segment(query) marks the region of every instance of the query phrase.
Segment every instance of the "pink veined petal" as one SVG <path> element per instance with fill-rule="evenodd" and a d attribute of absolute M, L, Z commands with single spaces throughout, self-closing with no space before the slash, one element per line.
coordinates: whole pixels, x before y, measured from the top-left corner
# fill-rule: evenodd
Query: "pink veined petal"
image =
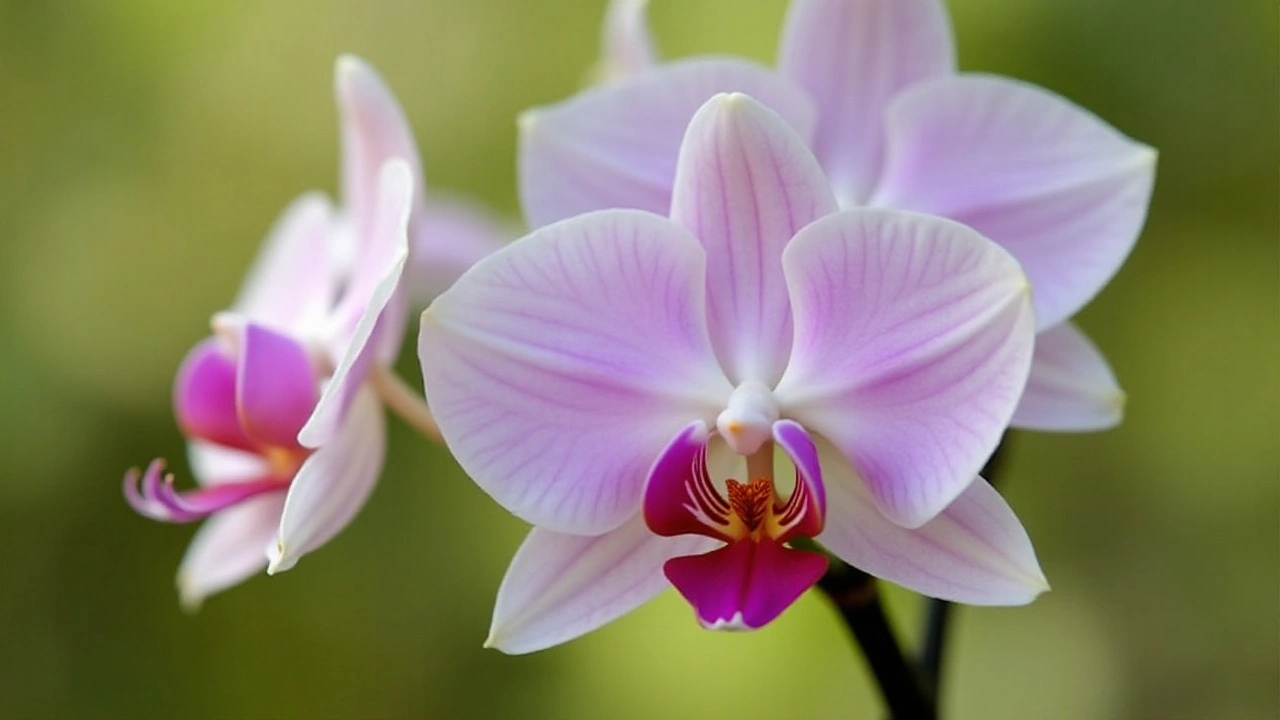
<path fill-rule="evenodd" d="M 820 167 L 803 140 L 784 119 L 745 94 L 735 93 L 714 96 L 690 120 L 677 164 L 671 210 L 672 220 L 690 229 L 707 250 L 707 307 L 712 344 L 731 382 L 758 381 L 772 386 L 785 366 L 792 338 L 791 315 L 781 261 L 782 250 L 796 232 L 816 219 L 836 211 L 836 203 Z"/>
<path fill-rule="evenodd" d="M 594 87 L 560 104 L 528 111 L 520 118 L 519 177 L 521 206 L 529 226 L 535 228 L 596 209 L 633 208 L 668 215 L 678 152 L 690 119 L 703 103 L 718 92 L 737 91 L 746 93 L 778 111 L 807 141 L 813 131 L 814 109 L 803 91 L 769 69 L 754 63 L 729 59 L 697 59 L 666 64 L 606 85 Z"/>
<path fill-rule="evenodd" d="M 374 363 L 389 364 L 393 359 L 405 330 L 406 302 L 398 287 L 407 261 L 407 232 L 412 184 L 408 166 L 400 159 L 385 163 L 380 183 L 382 203 L 378 233 L 388 235 L 397 252 L 383 258 L 382 274 L 377 285 L 369 286 L 354 278 L 336 313 L 338 325 L 334 355 L 338 360 L 333 375 L 316 405 L 314 411 L 298 435 L 299 444 L 312 448 L 320 447 L 337 433 L 349 406 Z M 349 333 L 344 330 L 350 318 L 355 320 Z"/>
<path fill-rule="evenodd" d="M 269 465 L 260 454 L 238 450 L 196 439 L 187 442 L 187 458 L 194 478 L 200 485 L 213 485 L 232 482 L 241 482 L 266 475 L 270 470 Z"/>
<path fill-rule="evenodd" d="M 535 525 L 560 532 L 599 534 L 612 529 L 639 512 L 645 474 L 668 441 L 694 418 L 711 422 L 731 391 L 711 352 L 704 316 L 705 255 L 694 237 L 664 218 L 630 209 L 591 213 L 535 231 L 478 263 L 424 312 L 418 343 L 426 396 L 448 446 L 465 471 L 504 507 Z"/>
<path fill-rule="evenodd" d="M 646 17 L 648 0 L 610 0 L 606 10 L 601 30 L 601 57 L 595 72 L 600 80 L 606 82 L 633 75 L 648 69 L 658 63 L 658 56 Z"/>
<path fill-rule="evenodd" d="M 499 588 L 490 633 L 485 645 L 510 654 L 529 653 L 569 641 L 598 628 L 645 604 L 669 585 L 662 571 L 663 562 L 676 555 L 701 552 L 716 544 L 714 540 L 699 536 L 667 538 L 651 534 L 638 514 L 614 530 L 599 536 L 566 535 L 535 527 L 518 550 Z"/>
<path fill-rule="evenodd" d="M 1012 420 L 1013 426 L 1033 430 L 1068 432 L 1102 430 L 1116 426 L 1122 419 L 1125 396 L 1105 358 L 1084 333 L 1072 323 L 1065 322 L 1037 334 L 1029 380 Z"/>
<path fill-rule="evenodd" d="M 371 389 L 366 388 L 357 393 L 342 426 L 332 440 L 312 453 L 298 471 L 288 491 L 275 539 L 264 547 L 269 562 L 268 573 L 272 574 L 291 569 L 300 558 L 325 544 L 348 525 L 367 500 L 382 469 L 385 455 L 385 421 L 381 405 Z"/>
<path fill-rule="evenodd" d="M 486 209 L 476 203 L 457 198 L 442 198 L 436 195 L 427 200 L 422 222 L 417 224 L 417 233 L 410 237 L 411 246 L 405 280 L 406 294 L 412 306 L 424 307 L 480 259 L 504 246 L 516 233 Z"/>
<path fill-rule="evenodd" d="M 206 521 L 197 532 L 188 548 L 179 568 L 176 581 L 182 606 L 195 611 L 208 596 L 238 584 L 252 575 L 265 569 L 267 564 L 263 551 L 276 532 L 284 501 L 284 493 L 277 493 L 256 498 L 221 512 Z"/>
<path fill-rule="evenodd" d="M 787 371 L 774 392 L 783 413 L 830 441 L 859 469 L 882 513 L 907 528 L 919 526 L 940 512 L 970 483 L 995 448 L 1025 384 L 1033 348 L 1034 326 L 1026 280 L 1013 257 L 969 228 L 944 219 L 885 210 L 857 210 L 825 218 L 800 231 L 783 256 L 796 324 L 796 342 Z"/>
<path fill-rule="evenodd" d="M 231 311 L 280 332 L 294 332 L 319 324 L 333 300 L 337 281 L 335 269 L 330 262 L 329 248 L 334 230 L 333 212 L 328 200 L 318 193 L 307 193 L 288 206 L 277 221 L 249 272 Z"/>
<path fill-rule="evenodd" d="M 711 552 L 673 558 L 664 564 L 664 574 L 694 608 L 699 622 L 708 629 L 745 630 L 758 629 L 777 617 L 824 574 L 828 567 L 827 557 L 815 552 L 791 549 L 772 539 L 757 541 L 739 540 Z"/>
<path fill-rule="evenodd" d="M 184 358 L 176 377 L 174 391 L 174 412 L 182 432 L 190 438 L 198 438 L 221 445 L 251 451 L 255 449 L 254 443 L 246 436 L 241 426 L 236 404 L 236 361 L 218 338 L 210 337 L 197 344 Z"/>
<path fill-rule="evenodd" d="M 1075 313 L 1098 293 L 1129 255 L 1145 219 L 1153 184 L 1156 154 L 1153 149 L 1131 140 L 1089 112 L 1041 88 L 1007 78 L 967 75 L 921 83 L 898 97 L 889 109 L 886 170 L 871 203 L 941 215 L 967 224 L 1008 249 L 1020 261 L 1032 284 L 1039 328 L 1052 327 Z"/>
<path fill-rule="evenodd" d="M 298 447 L 297 434 L 315 408 L 318 382 L 306 350 L 294 340 L 255 323 L 243 327 L 237 364 L 236 391 L 236 405 L 242 428 L 249 437 L 263 445 L 284 448 Z"/>
<path fill-rule="evenodd" d="M 412 188 L 412 209 L 421 216 L 424 188 L 424 179 L 418 150 L 411 127 L 395 95 L 373 67 L 355 55 L 341 55 L 335 64 L 335 94 L 342 123 L 342 194 L 344 209 L 356 235 L 359 251 L 356 256 L 357 276 L 363 272 L 372 276 L 366 281 L 370 286 L 380 279 L 384 256 L 394 254 L 394 250 L 376 230 L 382 221 L 379 184 L 383 166 L 389 160 L 398 158 L 407 164 Z M 380 257 L 362 264 L 363 256 L 371 253 Z M 372 245 L 382 246 L 375 250 Z"/>
<path fill-rule="evenodd" d="M 950 75 L 955 67 L 954 42 L 945 6 L 940 0 L 793 0 L 788 13 L 779 52 L 779 70 L 809 92 L 819 108 L 813 148 L 844 208 L 863 203 L 873 188 L 884 158 L 885 109 L 895 94 L 922 80 Z"/>
<path fill-rule="evenodd" d="M 817 538 L 828 550 L 847 562 L 871 574 L 928 596 L 956 602 L 980 605 L 1019 605 L 1028 603 L 1048 587 L 1027 534 L 1009 506 L 985 480 L 977 477 L 945 510 L 920 527 L 905 529 L 881 514 L 861 478 L 835 449 L 827 446 L 820 452 L 826 474 L 830 507 L 825 531 Z"/>

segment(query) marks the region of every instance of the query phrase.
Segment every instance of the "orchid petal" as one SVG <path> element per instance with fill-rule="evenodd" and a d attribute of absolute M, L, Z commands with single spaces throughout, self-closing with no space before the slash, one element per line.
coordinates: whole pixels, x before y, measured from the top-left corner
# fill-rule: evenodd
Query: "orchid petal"
<path fill-rule="evenodd" d="M 233 312 L 278 331 L 289 332 L 313 326 L 320 321 L 333 299 L 335 280 L 334 268 L 330 264 L 328 250 L 334 226 L 332 210 L 327 199 L 317 193 L 309 193 L 299 198 L 287 207 L 269 234 L 232 307 Z"/>
<path fill-rule="evenodd" d="M 175 382 L 174 393 L 174 410 L 177 421 L 184 435 L 239 449 L 252 451 L 256 446 L 245 434 L 241 426 L 236 404 L 236 361 L 218 338 L 211 337 L 200 342 L 190 351 L 181 363 Z"/>
<path fill-rule="evenodd" d="M 601 41 L 602 55 L 596 69 L 596 73 L 600 80 L 605 82 L 633 75 L 648 69 L 658 63 L 658 56 L 646 17 L 648 0 L 610 0 L 602 24 Z"/>
<path fill-rule="evenodd" d="M 897 93 L 920 81 L 954 73 L 954 42 L 945 6 L 938 0 L 794 0 L 790 6 L 779 52 L 779 70 L 808 91 L 819 107 L 813 149 L 830 178 L 833 189 L 844 207 L 861 204 L 871 191 L 884 159 L 885 108 Z"/>
<path fill-rule="evenodd" d="M 236 406 L 241 425 L 247 435 L 262 445 L 284 448 L 297 447 L 297 434 L 315 408 L 318 382 L 305 349 L 294 340 L 257 324 L 251 323 L 244 327 L 237 360 L 236 393 Z"/>
<path fill-rule="evenodd" d="M 529 226 L 535 228 L 596 209 L 633 208 L 668 215 L 678 151 L 690 119 L 703 103 L 718 92 L 735 91 L 746 93 L 778 111 L 807 140 L 811 136 L 814 120 L 813 108 L 805 93 L 771 70 L 751 62 L 726 59 L 703 59 L 672 63 L 586 91 L 558 105 L 528 111 L 520 119 L 519 179 L 521 204 Z"/>
<path fill-rule="evenodd" d="M 359 244 L 364 245 L 382 238 L 377 229 L 382 222 L 382 202 L 379 198 L 382 168 L 386 161 L 397 158 L 407 163 L 413 195 L 413 210 L 421 210 L 424 179 L 418 150 L 411 127 L 395 95 L 374 68 L 362 59 L 352 55 L 341 55 L 335 64 L 335 94 L 341 119 L 342 133 L 342 199 Z M 376 284 L 382 278 L 383 262 L 376 260 L 365 265 L 369 285 Z M 357 275 L 361 269 L 361 260 L 372 248 L 362 247 L 357 255 Z M 383 248 L 382 255 L 393 254 L 391 249 Z"/>
<path fill-rule="evenodd" d="M 377 244 L 395 248 L 395 252 L 380 259 L 383 265 L 380 281 L 373 287 L 366 286 L 357 277 L 347 292 L 337 313 L 338 318 L 349 317 L 356 319 L 349 334 L 339 329 L 339 340 L 334 353 L 339 359 L 333 375 L 316 405 L 313 413 L 298 435 L 298 441 L 306 447 L 317 448 L 326 443 L 336 433 L 356 393 L 366 378 L 373 363 L 390 364 L 405 330 L 405 299 L 398 287 L 407 261 L 407 233 L 413 181 L 407 165 L 402 160 L 391 160 L 384 165 L 379 184 L 382 205 L 379 210 L 378 234 L 387 236 L 386 241 Z"/>
<path fill-rule="evenodd" d="M 710 332 L 716 353 L 731 382 L 758 381 L 772 386 L 785 368 L 792 332 L 787 289 L 780 260 L 784 247 L 797 231 L 819 217 L 837 211 L 836 203 L 821 169 L 802 138 L 779 116 L 745 94 L 734 93 L 714 96 L 693 116 L 681 146 L 671 205 L 671 219 L 691 230 L 707 250 L 707 303 Z"/>
<path fill-rule="evenodd" d="M 210 518 L 200 527 L 188 548 L 177 573 L 177 584 L 182 605 L 193 612 L 208 596 L 238 584 L 267 566 L 263 551 L 276 531 L 284 502 L 284 493 L 276 493 L 255 498 L 221 512 Z"/>
<path fill-rule="evenodd" d="M 503 578 L 485 646 L 515 655 L 540 650 L 571 640 L 621 617 L 654 598 L 668 586 L 662 571 L 662 564 L 674 556 L 705 551 L 717 542 L 694 534 L 674 539 L 651 534 L 638 514 L 611 532 L 595 536 L 567 535 L 537 528 L 528 534 Z"/>
<path fill-rule="evenodd" d="M 821 456 L 826 475 L 830 509 L 826 529 L 816 540 L 843 560 L 868 573 L 926 595 L 950 601 L 981 605 L 1021 605 L 1029 602 L 1048 588 L 1027 534 L 1005 501 L 983 478 L 977 478 L 942 512 L 917 529 L 905 529 L 881 514 L 863 481 L 845 459 L 831 447 L 822 447 Z"/>
<path fill-rule="evenodd" d="M 695 609 L 699 622 L 709 629 L 747 630 L 760 628 L 777 617 L 826 572 L 829 560 L 820 553 L 788 548 L 775 540 L 765 539 L 760 541 L 740 540 L 708 553 L 677 557 L 666 562 L 664 571 L 668 579 Z"/>
<path fill-rule="evenodd" d="M 774 393 L 785 415 L 832 442 L 859 469 L 882 513 L 907 528 L 919 526 L 941 511 L 971 482 L 998 443 L 1026 381 L 1033 347 L 1033 321 L 1026 279 L 1010 255 L 969 228 L 940 218 L 879 210 L 859 210 L 824 218 L 801 231 L 782 255 L 796 320 L 796 342 L 790 365 Z"/>
<path fill-rule="evenodd" d="M 187 458 L 194 478 L 200 485 L 212 485 L 233 482 L 241 482 L 266 475 L 270 472 L 270 467 L 262 455 L 226 447 L 197 439 L 192 439 L 187 442 Z"/>
<path fill-rule="evenodd" d="M 890 107 L 886 170 L 871 204 L 914 210 L 948 217 L 969 225 L 1015 254 L 1031 281 L 1039 329 L 1052 327 L 1081 309 L 1109 281 L 1131 251 L 1145 219 L 1154 180 L 1156 151 L 1130 139 L 1084 109 L 1042 89 L 1007 78 L 973 75 L 921 83 L 898 97 Z"/>
<path fill-rule="evenodd" d="M 479 262 L 423 313 L 419 347 L 426 396 L 448 446 L 466 472 L 504 507 L 535 525 L 560 532 L 598 534 L 613 529 L 638 512 L 647 470 L 670 439 L 693 418 L 712 419 L 731 391 L 709 348 L 704 311 L 705 255 L 695 239 L 665 218 L 626 209 L 588 214 L 538 230 Z"/>
<path fill-rule="evenodd" d="M 1105 358 L 1082 331 L 1068 321 L 1038 334 L 1028 383 L 1013 417 L 1012 424 L 1018 428 L 1062 432 L 1103 430 L 1116 426 L 1122 419 L 1125 396 Z"/>
<path fill-rule="evenodd" d="M 417 226 L 419 232 L 410 238 L 412 245 L 404 282 L 410 303 L 422 308 L 451 285 L 464 272 L 482 258 L 502 247 L 515 235 L 498 219 L 478 204 L 458 199 L 445 199 L 433 197 L 427 201 L 422 221 Z"/>
<path fill-rule="evenodd" d="M 269 575 L 288 570 L 303 556 L 322 546 L 348 525 L 366 501 L 382 469 L 385 455 L 385 421 L 381 405 L 371 389 L 363 389 L 356 394 L 343 424 L 332 440 L 312 453 L 299 469 L 288 491 L 275 540 L 266 547 Z"/>

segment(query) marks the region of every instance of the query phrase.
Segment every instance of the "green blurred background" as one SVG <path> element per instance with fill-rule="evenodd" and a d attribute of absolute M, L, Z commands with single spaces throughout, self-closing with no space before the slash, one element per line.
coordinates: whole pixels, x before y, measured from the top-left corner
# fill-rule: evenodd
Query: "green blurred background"
<path fill-rule="evenodd" d="M 174 367 L 229 299 L 273 216 L 301 190 L 336 184 L 336 120 L 330 93 L 332 61 L 340 51 L 362 54 L 386 74 L 416 127 L 431 188 L 466 192 L 514 216 L 515 113 L 574 92 L 594 58 L 602 3 L 579 0 L 305 1 L 0 1 L 0 392 L 0 717 L 880 718 L 865 669 L 821 597 L 808 597 L 766 630 L 748 636 L 704 633 L 672 594 L 587 638 L 531 657 L 481 650 L 496 586 L 525 529 L 466 480 L 444 452 L 395 425 L 389 467 L 369 506 L 347 532 L 288 574 L 255 578 L 188 616 L 179 610 L 171 577 L 193 528 L 160 525 L 132 515 L 119 495 L 122 471 L 164 454 L 181 466 L 182 444 L 169 412 Z M 1131 400 L 1125 425 L 1102 435 L 1017 437 L 1003 487 L 1030 531 L 1054 590 L 1028 608 L 962 610 L 944 703 L 952 718 L 1266 718 L 1278 712 L 1280 437 L 1278 219 L 1277 7 L 1274 0 L 953 0 L 962 67 L 1027 78 L 1070 97 L 1162 153 L 1151 219 L 1130 263 L 1080 319 L 1114 364 Z M 667 55 L 733 51 L 771 62 L 785 2 L 655 0 L 651 15 Z M 893 616 L 911 636 L 919 610 L 915 597 L 891 590 Z M 416 360 L 405 356 L 400 370 L 417 384 Z"/>

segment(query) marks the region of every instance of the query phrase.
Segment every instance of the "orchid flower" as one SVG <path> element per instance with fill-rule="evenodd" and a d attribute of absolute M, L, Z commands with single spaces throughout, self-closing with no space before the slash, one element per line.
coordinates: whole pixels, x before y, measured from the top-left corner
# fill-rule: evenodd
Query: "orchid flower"
<path fill-rule="evenodd" d="M 352 56 L 337 62 L 335 88 L 342 124 L 342 207 L 336 210 L 319 194 L 306 194 L 284 211 L 231 308 L 214 316 L 214 336 L 200 342 L 183 361 L 175 385 L 175 415 L 188 440 L 197 489 L 179 491 L 159 459 L 141 473 L 132 470 L 125 480 L 125 496 L 137 511 L 156 520 L 183 523 L 209 518 L 193 540 L 181 564 L 177 580 L 182 601 L 189 607 L 265 568 L 269 574 L 286 570 L 341 531 L 361 508 L 381 471 L 385 449 L 384 403 L 428 435 L 437 432 L 422 400 L 390 371 L 406 327 L 406 300 L 401 281 L 410 255 L 410 237 L 425 226 L 422 174 L 412 133 L 394 96 L 372 68 Z M 470 248 L 435 249 L 436 276 L 462 272 Z M 441 245 L 471 243 L 470 237 L 436 238 Z M 431 247 L 414 235 L 414 250 Z"/>
<path fill-rule="evenodd" d="M 670 217 L 634 210 L 600 210 L 543 227 L 475 265 L 423 313 L 419 348 L 426 394 L 445 441 L 465 471 L 503 506 L 535 526 L 512 562 L 498 594 L 489 644 L 512 654 L 537 650 L 578 636 L 630 611 L 673 584 L 708 628 L 758 628 L 778 615 L 819 578 L 828 565 L 824 555 L 790 546 L 797 538 L 815 538 L 832 553 L 864 570 L 929 595 L 977 604 L 1025 604 L 1046 587 L 1026 534 L 1006 503 L 978 474 L 1014 410 L 1031 362 L 1034 324 L 1026 279 L 1012 256 L 971 229 L 948 220 L 903 212 L 865 209 L 840 212 L 830 186 L 805 142 L 784 119 L 744 94 L 715 95 L 693 117 L 679 151 Z"/>
<path fill-rule="evenodd" d="M 782 35 L 778 73 L 744 59 L 698 58 L 657 65 L 644 16 L 645 2 L 613 0 L 606 16 L 602 65 L 613 80 L 558 105 L 527 112 L 520 123 L 521 202 L 532 228 L 595 209 L 626 207 L 667 214 L 671 204 L 677 149 L 690 116 L 710 95 L 737 90 L 754 96 L 787 118 L 810 143 L 842 207 L 887 207 L 934 214 L 967 224 L 1006 248 L 1018 259 L 1031 281 L 1039 334 L 1030 381 L 1012 424 L 1020 428 L 1059 431 L 1103 430 L 1120 422 L 1125 397 L 1102 354 L 1069 319 L 1104 287 L 1131 251 L 1145 218 L 1154 180 L 1155 150 L 1129 139 L 1092 114 L 1043 89 L 1007 77 L 955 72 L 953 32 L 940 0 L 793 0 Z"/>

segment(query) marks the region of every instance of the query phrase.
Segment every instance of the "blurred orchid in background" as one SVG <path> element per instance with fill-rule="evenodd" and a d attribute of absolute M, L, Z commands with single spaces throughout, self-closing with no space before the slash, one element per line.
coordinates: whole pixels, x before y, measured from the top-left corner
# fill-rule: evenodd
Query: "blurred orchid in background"
<path fill-rule="evenodd" d="M 210 517 L 192 542 L 178 572 L 179 595 L 189 607 L 265 568 L 270 573 L 286 570 L 342 530 L 364 504 L 382 469 L 385 451 L 384 404 L 429 436 L 437 432 L 420 396 L 401 382 L 390 369 L 405 335 L 408 294 L 424 297 L 439 291 L 499 242 L 479 211 L 446 204 L 439 220 L 428 219 L 420 163 L 411 130 L 395 97 L 370 65 L 346 55 L 336 65 L 335 89 L 342 122 L 342 207 L 336 210 L 319 194 L 304 195 L 283 212 L 231 309 L 213 316 L 214 335 L 198 344 L 184 360 L 175 385 L 175 415 L 190 444 L 190 458 L 199 489 L 179 492 L 158 459 L 141 474 L 134 470 L 125 478 L 125 496 L 138 512 L 158 520 L 183 523 Z"/>
<path fill-rule="evenodd" d="M 889 207 L 933 214 L 962 222 L 1004 246 L 1021 264 L 1031 282 L 1039 334 L 1030 379 L 1012 424 L 1037 430 L 1076 431 L 1103 429 L 1121 421 L 1124 396 L 1103 356 L 1069 319 L 1104 287 L 1131 251 L 1145 218 L 1154 179 L 1156 151 L 1127 138 L 1090 113 L 1041 88 L 1002 76 L 956 73 L 953 35 L 944 4 L 938 0 L 793 0 L 782 35 L 777 73 L 750 61 L 719 57 L 687 59 L 658 65 L 644 17 L 645 1 L 614 0 L 606 14 L 600 67 L 608 81 L 560 104 L 527 112 L 521 120 L 520 175 L 521 202 L 532 228 L 596 209 L 626 207 L 666 214 L 670 208 L 679 142 L 694 111 L 713 93 L 737 91 L 752 95 L 785 117 L 808 142 L 827 175 L 840 207 Z"/>
<path fill-rule="evenodd" d="M 870 572 L 929 595 L 980 604 L 1025 604 L 1046 587 L 1026 534 L 1003 499 L 976 475 L 1007 425 L 1026 379 L 1035 331 L 1026 279 L 1011 256 L 970 228 L 939 218 L 888 210 L 840 210 L 817 160 L 787 121 L 745 94 L 712 97 L 692 118 L 678 153 L 670 218 L 633 210 L 602 210 L 551 224 L 478 263 L 424 312 L 419 342 L 426 393 L 447 445 L 470 476 L 506 508 L 536 526 L 515 557 L 499 592 L 489 644 L 508 652 L 531 652 L 586 633 L 648 601 L 670 582 L 689 600 L 706 627 L 755 628 L 772 620 L 818 579 L 828 565 L 822 555 L 786 546 L 796 537 L 814 537 L 837 556 Z M 775 473 L 774 448 L 794 467 L 794 484 Z"/>

